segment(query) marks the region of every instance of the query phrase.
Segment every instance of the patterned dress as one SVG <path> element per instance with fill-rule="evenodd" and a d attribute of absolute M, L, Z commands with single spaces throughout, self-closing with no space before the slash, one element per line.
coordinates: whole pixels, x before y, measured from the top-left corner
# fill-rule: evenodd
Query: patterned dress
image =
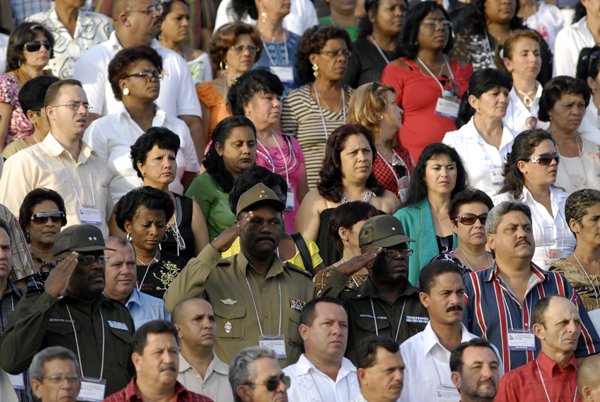
<path fill-rule="evenodd" d="M 0 77 L 0 102 L 10 104 L 13 109 L 10 116 L 5 116 L 2 118 L 9 118 L 8 131 L 4 145 L 5 146 L 16 140 L 28 137 L 33 134 L 34 130 L 33 126 L 24 113 L 18 99 L 18 95 L 22 86 L 17 82 L 17 78 L 12 74 L 5 74 Z"/>
<path fill-rule="evenodd" d="M 569 261 L 563 258 L 550 265 L 548 270 L 552 272 L 557 272 L 564 276 L 567 280 L 579 294 L 587 311 L 597 310 L 600 302 L 596 297 L 600 297 L 600 275 L 589 275 L 589 279 L 580 267 L 573 264 Z"/>

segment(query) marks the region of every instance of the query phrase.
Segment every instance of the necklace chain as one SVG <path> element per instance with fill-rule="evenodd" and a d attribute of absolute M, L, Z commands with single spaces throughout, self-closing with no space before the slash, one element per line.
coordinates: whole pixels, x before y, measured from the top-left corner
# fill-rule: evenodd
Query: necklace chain
<path fill-rule="evenodd" d="M 475 271 L 471 266 L 466 258 L 460 249 L 460 246 L 458 246 L 457 249 L 461 256 L 464 260 L 467 265 L 467 266 L 471 271 Z M 489 266 L 491 266 L 491 261 L 490 263 L 489 255 L 486 250 L 486 255 Z"/>
<path fill-rule="evenodd" d="M 158 262 L 156 258 L 158 254 L 159 251 L 158 248 L 154 256 L 151 261 L 147 264 L 146 264 L 142 261 L 136 256 L 137 261 L 138 261 L 143 265 L 147 266 L 145 273 L 139 285 L 136 285 L 138 291 L 141 291 L 142 287 L 150 267 L 155 261 Z"/>
<path fill-rule="evenodd" d="M 582 270 L 586 276 L 592 287 L 592 288 L 594 291 L 597 307 L 598 308 L 600 308 L 600 306 L 598 298 L 598 294 L 596 290 L 596 285 L 595 287 L 589 275 L 576 255 L 574 251 L 573 255 Z"/>

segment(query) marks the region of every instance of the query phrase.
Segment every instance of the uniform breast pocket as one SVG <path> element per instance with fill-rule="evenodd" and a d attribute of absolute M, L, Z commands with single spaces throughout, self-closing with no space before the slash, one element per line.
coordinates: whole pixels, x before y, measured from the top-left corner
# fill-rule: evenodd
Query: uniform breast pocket
<path fill-rule="evenodd" d="M 132 351 L 132 347 L 131 336 L 130 332 L 122 329 L 112 328 L 105 324 L 110 332 L 110 336 L 107 332 L 107 345 L 105 345 L 106 348 L 113 347 L 118 364 L 123 367 L 127 367 Z"/>
<path fill-rule="evenodd" d="M 288 339 L 288 343 L 296 348 L 300 348 L 301 344 L 301 338 L 299 334 L 300 316 L 300 311 L 294 309 L 290 309 L 289 317 L 290 316 Z"/>
<path fill-rule="evenodd" d="M 244 326 L 246 323 L 245 317 L 246 313 L 246 306 L 237 306 L 221 305 L 216 302 L 213 306 L 217 325 L 218 338 L 226 340 L 239 340 L 243 338 L 244 334 Z"/>
<path fill-rule="evenodd" d="M 75 352 L 77 351 L 77 344 L 75 338 L 75 332 L 72 324 L 67 320 L 58 322 L 54 321 L 50 321 L 46 337 L 48 346 L 63 346 Z M 77 321 L 74 324 L 77 335 L 77 339 L 80 343 L 86 341 L 82 339 L 81 326 Z M 81 359 L 85 359 L 85 350 L 80 347 Z"/>
<path fill-rule="evenodd" d="M 378 332 L 381 334 L 386 334 L 390 325 L 388 317 L 384 316 L 377 316 L 377 320 L 376 325 L 372 315 L 362 314 L 356 319 L 356 325 L 364 331 L 374 334 Z"/>

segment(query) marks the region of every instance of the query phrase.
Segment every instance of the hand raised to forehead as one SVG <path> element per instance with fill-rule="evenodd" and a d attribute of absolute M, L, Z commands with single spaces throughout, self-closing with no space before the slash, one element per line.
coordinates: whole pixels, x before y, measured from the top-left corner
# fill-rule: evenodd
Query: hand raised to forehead
<path fill-rule="evenodd" d="M 351 276 L 358 272 L 369 264 L 384 250 L 380 247 L 376 249 L 369 250 L 353 258 L 337 267 L 337 270 L 341 272 L 350 277 Z"/>
<path fill-rule="evenodd" d="M 77 252 L 73 252 L 58 263 L 55 268 L 51 270 L 45 284 L 45 291 L 53 297 L 56 298 L 62 295 L 66 291 L 71 275 L 78 263 L 77 258 L 79 254 Z"/>
<path fill-rule="evenodd" d="M 250 211 L 240 220 L 236 221 L 234 225 L 229 228 L 225 230 L 216 238 L 210 244 L 218 251 L 222 253 L 228 250 L 232 245 L 246 226 L 254 216 L 252 211 Z"/>

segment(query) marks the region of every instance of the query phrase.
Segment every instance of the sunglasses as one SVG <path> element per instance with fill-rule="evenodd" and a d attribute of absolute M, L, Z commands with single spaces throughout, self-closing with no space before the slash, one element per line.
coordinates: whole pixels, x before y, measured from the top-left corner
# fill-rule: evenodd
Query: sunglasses
<path fill-rule="evenodd" d="M 264 384 L 254 383 L 249 383 L 252 385 L 264 385 L 267 389 L 270 392 L 274 392 L 278 387 L 281 381 L 285 384 L 287 388 L 289 388 L 291 384 L 291 380 L 289 376 L 283 374 L 279 377 L 272 377 L 267 380 Z"/>
<path fill-rule="evenodd" d="M 40 50 L 42 45 L 44 46 L 46 50 L 51 50 L 51 45 L 49 40 L 44 40 L 46 41 L 31 41 L 24 44 L 23 49 L 29 52 L 36 52 Z"/>
<path fill-rule="evenodd" d="M 102 266 L 106 265 L 105 264 L 109 259 L 109 257 L 103 254 L 96 255 L 88 254 L 81 258 L 77 258 L 78 262 L 85 266 L 89 266 L 90 265 L 97 259 Z"/>
<path fill-rule="evenodd" d="M 31 217 L 31 221 L 37 224 L 44 224 L 48 222 L 48 220 L 52 220 L 53 223 L 62 223 L 65 218 L 65 214 L 62 212 L 55 212 L 53 213 L 37 213 L 32 215 Z"/>
<path fill-rule="evenodd" d="M 484 213 L 480 215 L 470 214 L 472 213 L 468 213 L 460 216 L 454 219 L 456 222 L 460 222 L 464 225 L 472 225 L 478 220 L 482 223 L 480 224 L 485 224 L 487 219 L 488 213 Z"/>
<path fill-rule="evenodd" d="M 413 254 L 413 250 L 408 248 L 403 248 L 405 249 L 388 249 L 384 250 L 381 254 L 387 257 L 396 258 L 402 256 L 403 258 L 407 258 Z"/>
<path fill-rule="evenodd" d="M 553 154 L 543 154 L 529 159 L 525 159 L 524 161 L 529 162 L 543 166 L 548 166 L 551 164 L 552 160 L 555 160 L 557 164 L 560 162 L 560 157 L 559 153 L 555 153 Z"/>

